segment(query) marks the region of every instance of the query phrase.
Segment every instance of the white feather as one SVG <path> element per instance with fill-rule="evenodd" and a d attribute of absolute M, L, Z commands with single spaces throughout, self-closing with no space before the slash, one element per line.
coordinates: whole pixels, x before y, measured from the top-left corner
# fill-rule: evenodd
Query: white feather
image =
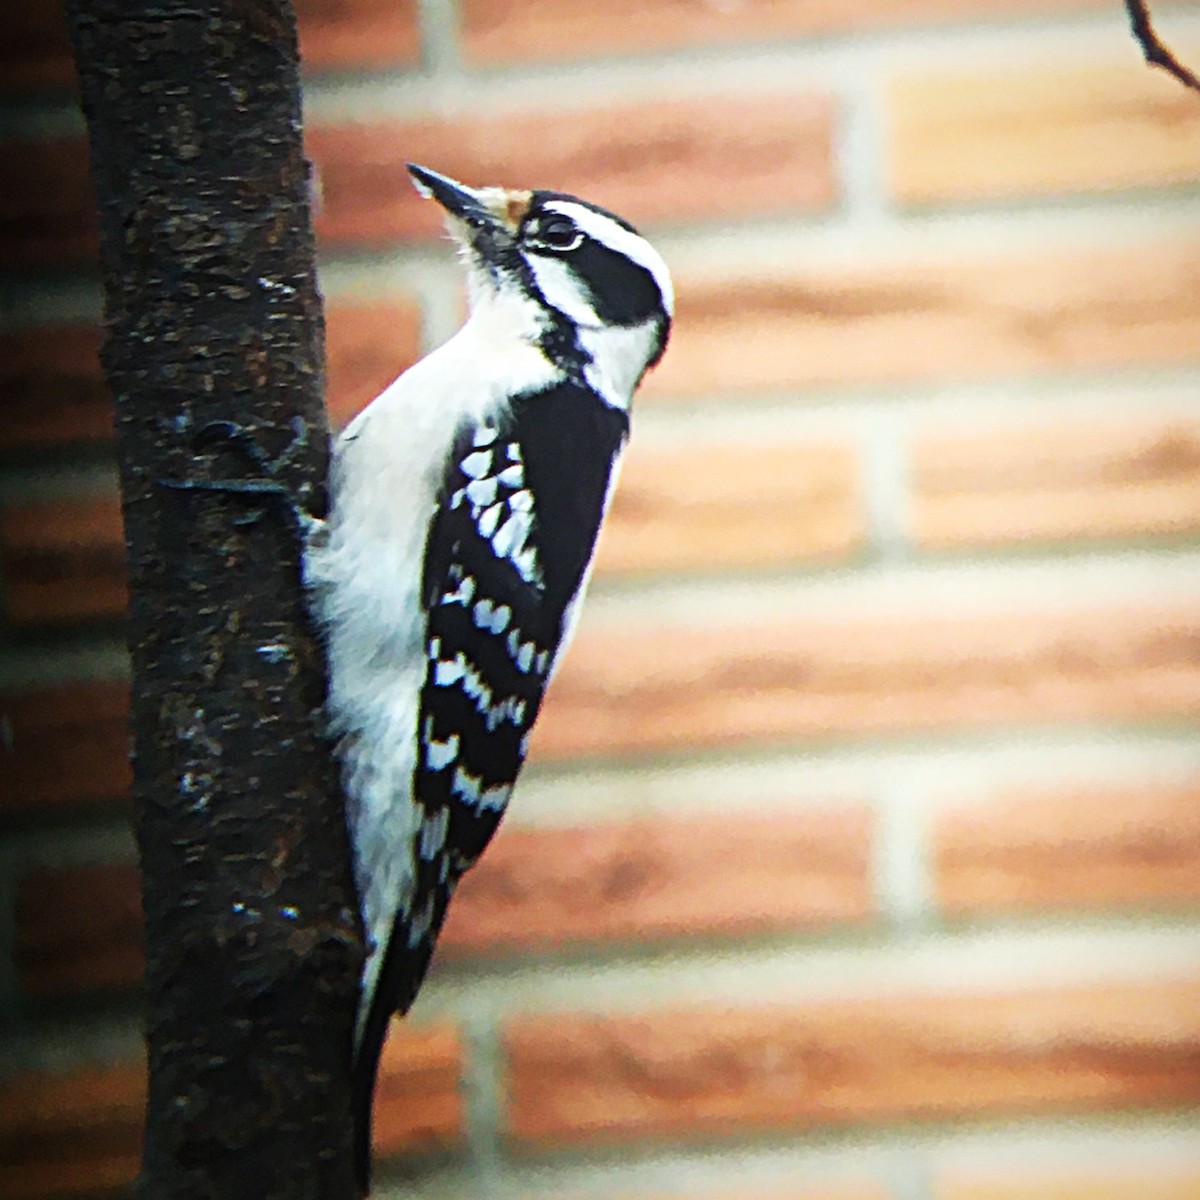
<path fill-rule="evenodd" d="M 418 702 L 425 671 L 426 618 L 420 591 L 424 544 L 453 437 L 462 421 L 495 421 L 515 394 L 552 383 L 560 374 L 534 344 L 540 325 L 539 309 L 516 294 L 480 296 L 467 323 L 453 338 L 403 374 L 348 426 L 336 445 L 331 477 L 332 509 L 321 535 L 310 543 L 304 568 L 327 639 L 331 682 L 328 708 L 333 733 L 341 739 L 344 783 L 369 955 L 364 969 L 363 994 L 369 1003 L 396 911 L 411 901 L 415 871 L 412 848 L 421 822 L 410 791 L 417 749 Z"/>

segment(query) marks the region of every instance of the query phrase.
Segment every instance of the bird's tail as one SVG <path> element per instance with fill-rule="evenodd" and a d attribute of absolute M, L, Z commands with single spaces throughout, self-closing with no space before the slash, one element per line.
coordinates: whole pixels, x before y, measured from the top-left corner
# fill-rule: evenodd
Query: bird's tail
<path fill-rule="evenodd" d="M 371 1047 L 361 1046 L 354 1062 L 351 1085 L 352 1089 L 352 1110 L 355 1168 L 356 1177 L 359 1193 L 364 1198 L 370 1195 L 372 1168 L 372 1121 L 374 1093 L 383 1038 L 382 1033 Z"/>
<path fill-rule="evenodd" d="M 403 918 L 399 919 L 385 950 L 376 985 L 365 1001 L 366 1007 L 357 1030 L 351 1082 L 351 1096 L 357 1176 L 361 1193 L 364 1197 L 369 1195 L 371 1175 L 372 1122 L 374 1096 L 381 1057 L 393 1015 L 407 1013 L 428 969 L 434 943 L 444 912 L 439 910 L 431 936 L 410 947 L 408 943 L 408 931 Z"/>

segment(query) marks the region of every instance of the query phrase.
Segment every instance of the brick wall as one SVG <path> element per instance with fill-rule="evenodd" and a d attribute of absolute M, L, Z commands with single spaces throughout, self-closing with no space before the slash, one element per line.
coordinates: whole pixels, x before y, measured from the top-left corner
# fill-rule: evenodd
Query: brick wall
<path fill-rule="evenodd" d="M 379 1106 L 380 1194 L 511 1200 L 1194 1200 L 1200 1188 L 1200 100 L 1141 65 L 1117 0 L 682 3 L 677 0 L 298 0 L 308 75 L 309 146 L 319 171 L 332 409 L 342 419 L 461 318 L 458 269 L 402 171 L 409 158 L 473 181 L 563 187 L 613 207 L 646 228 L 674 267 L 680 296 L 674 345 L 638 404 L 636 435 L 579 639 L 555 687 L 507 827 L 459 895 L 429 987 L 389 1050 Z M 122 558 L 108 415 L 96 361 L 95 228 L 59 19 L 50 0 L 30 0 L 0 54 L 0 301 L 2 684 L 10 753 L 0 794 L 0 1009 L 13 1035 L 0 1046 L 0 1194 L 109 1196 L 134 1172 L 142 1085 L 137 1050 L 138 905 L 126 811 Z M 1161 29 L 1200 62 L 1200 19 L 1183 4 L 1158 4 Z"/>

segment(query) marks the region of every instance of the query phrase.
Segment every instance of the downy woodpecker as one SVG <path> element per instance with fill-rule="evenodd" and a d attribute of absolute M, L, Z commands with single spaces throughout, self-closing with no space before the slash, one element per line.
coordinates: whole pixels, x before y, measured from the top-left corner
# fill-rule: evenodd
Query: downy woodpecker
<path fill-rule="evenodd" d="M 558 192 L 470 188 L 420 166 L 408 167 L 418 191 L 441 204 L 468 271 L 470 318 L 454 337 L 403 374 L 350 423 L 335 444 L 328 517 L 306 550 L 306 573 L 327 641 L 330 671 L 329 713 L 338 742 L 367 948 L 354 1049 L 356 1139 L 364 1192 L 368 1184 L 371 1106 L 378 1061 L 392 1012 L 408 1010 L 422 982 L 455 885 L 484 849 L 501 819 L 523 760 L 545 688 L 573 632 L 627 434 L 632 392 L 664 352 L 674 307 L 671 280 L 662 258 L 626 221 L 588 202 Z"/>

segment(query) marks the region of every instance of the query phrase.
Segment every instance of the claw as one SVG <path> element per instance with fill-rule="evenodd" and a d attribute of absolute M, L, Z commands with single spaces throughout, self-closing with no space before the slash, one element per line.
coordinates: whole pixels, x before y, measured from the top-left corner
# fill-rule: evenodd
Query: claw
<path fill-rule="evenodd" d="M 272 460 L 258 443 L 250 431 L 232 421 L 220 420 L 207 423 L 195 437 L 194 446 L 197 451 L 223 448 L 223 444 L 239 451 L 266 475 L 274 477 L 285 460 L 286 455 L 278 461 Z"/>
<path fill-rule="evenodd" d="M 158 486 L 179 491 L 198 491 L 247 496 L 273 497 L 281 500 L 302 545 L 306 544 L 317 526 L 324 527 L 324 522 L 315 517 L 293 498 L 291 490 L 275 479 L 231 479 L 209 480 L 185 479 L 157 479 Z M 241 527 L 256 524 L 265 514 L 265 508 L 259 506 L 232 519 L 234 525 Z"/>

